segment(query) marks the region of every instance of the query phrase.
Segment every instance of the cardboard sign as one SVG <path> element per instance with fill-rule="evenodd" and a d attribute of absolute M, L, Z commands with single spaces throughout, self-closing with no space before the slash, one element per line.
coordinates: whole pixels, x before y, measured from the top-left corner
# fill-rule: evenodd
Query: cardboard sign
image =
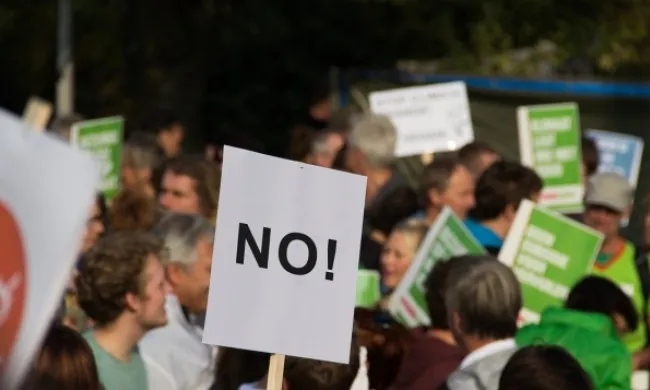
<path fill-rule="evenodd" d="M 413 327 L 430 324 L 425 295 L 425 283 L 431 269 L 437 261 L 446 260 L 452 257 L 467 254 L 481 254 L 485 251 L 465 227 L 464 223 L 457 218 L 450 208 L 446 207 L 437 218 L 435 222 L 429 229 L 408 270 L 391 296 L 388 307 L 389 311 L 403 324 L 409 327 Z"/>
<path fill-rule="evenodd" d="M 555 211 L 566 213 L 582 212 L 583 208 L 582 204 L 584 193 L 581 170 L 581 142 L 578 107 L 575 103 L 528 106 L 518 107 L 517 116 L 521 163 L 532 168 L 543 178 L 544 186 L 539 203 Z"/>
<path fill-rule="evenodd" d="M 474 140 L 474 137 L 466 86 L 463 82 L 445 83 L 396 89 L 371 93 L 369 97 L 372 112 L 388 116 L 395 124 L 398 134 L 395 154 L 399 157 L 442 151 L 454 150 Z"/>
<path fill-rule="evenodd" d="M 28 124 L 34 129 L 42 131 L 46 128 L 53 112 L 53 107 L 51 103 L 37 97 L 31 97 L 28 101 L 23 114 L 23 121 Z"/>
<path fill-rule="evenodd" d="M 81 240 L 95 195 L 95 189 L 99 180 L 98 167 L 88 156 L 73 149 L 68 145 L 48 136 L 28 131 L 29 126 L 18 118 L 0 109 L 0 186 L 0 233 L 3 251 L 0 255 L 0 373 L 1 380 L 0 388 L 14 389 L 31 366 L 34 355 L 56 309 L 61 302 L 64 289 L 79 253 Z"/>
<path fill-rule="evenodd" d="M 224 158 L 207 315 L 203 341 L 209 344 L 343 363 L 348 363 L 349 357 L 366 185 L 365 177 L 272 157 L 226 146 L 224 150 Z"/>
<path fill-rule="evenodd" d="M 641 162 L 644 146 L 644 142 L 641 138 L 630 135 L 600 130 L 587 130 L 587 136 L 595 141 L 598 149 L 600 161 L 598 169 L 599 172 L 614 172 L 626 177 L 631 185 L 636 188 L 638 180 Z"/>
<path fill-rule="evenodd" d="M 569 218 L 541 207 L 528 200 L 523 200 L 517 212 L 515 219 L 498 257 L 501 262 L 511 267 L 517 276 L 521 284 L 524 306 L 521 313 L 523 323 L 538 322 L 542 311 L 549 306 L 561 306 L 574 284 L 590 272 L 603 240 L 602 234 Z"/>
<path fill-rule="evenodd" d="M 122 117 L 111 117 L 102 119 L 80 122 L 72 127 L 71 136 L 71 144 L 90 153 L 101 163 L 102 169 L 102 180 L 100 184 L 100 190 L 104 195 L 108 202 L 115 197 L 119 191 L 120 185 L 120 166 L 122 150 L 123 136 L 123 128 L 124 122 Z"/>

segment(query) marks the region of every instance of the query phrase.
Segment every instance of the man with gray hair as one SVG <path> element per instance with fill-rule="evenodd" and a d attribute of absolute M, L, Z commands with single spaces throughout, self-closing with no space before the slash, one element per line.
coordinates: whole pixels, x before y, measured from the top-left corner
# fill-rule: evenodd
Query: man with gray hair
<path fill-rule="evenodd" d="M 511 269 L 490 256 L 484 255 L 473 256 L 469 255 L 449 260 L 454 262 L 448 275 L 445 297 L 450 328 L 458 345 L 468 353 L 456 371 L 450 375 L 442 389 L 459 390 L 497 390 L 501 373 L 505 365 L 516 349 L 514 338 L 517 328 L 517 319 L 522 306 L 522 301 L 520 284 Z"/>
<path fill-rule="evenodd" d="M 214 229 L 203 217 L 196 215 L 169 213 L 163 217 L 154 229 L 156 235 L 163 239 L 169 255 L 169 263 L 166 267 L 166 278 L 174 294 L 167 297 L 166 309 L 169 321 L 168 325 L 148 333 L 141 343 L 142 352 L 164 372 L 174 388 L 181 390 L 202 390 L 209 389 L 214 379 L 216 349 L 202 343 L 202 329 L 201 318 L 207 307 L 208 293 L 212 260 L 212 252 Z"/>
<path fill-rule="evenodd" d="M 352 130 L 348 138 L 347 159 L 348 168 L 353 172 L 367 177 L 366 200 L 366 215 L 376 214 L 385 200 L 396 190 L 409 187 L 406 180 L 394 167 L 396 161 L 395 150 L 397 139 L 397 131 L 389 118 L 382 115 L 368 115 L 358 121 Z M 366 225 L 366 231 L 370 229 Z M 404 218 L 409 216 L 404 214 Z"/>

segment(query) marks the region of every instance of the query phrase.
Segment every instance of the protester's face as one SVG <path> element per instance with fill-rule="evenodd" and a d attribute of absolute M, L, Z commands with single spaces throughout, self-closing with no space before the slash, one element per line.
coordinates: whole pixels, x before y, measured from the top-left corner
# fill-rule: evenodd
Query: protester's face
<path fill-rule="evenodd" d="M 144 272 L 144 279 L 145 283 L 141 298 L 137 298 L 137 303 L 134 305 L 138 321 L 143 328 L 148 330 L 163 326 L 167 324 L 167 314 L 165 308 L 165 299 L 167 292 L 164 270 L 158 258 L 154 255 L 150 255 L 147 260 Z"/>
<path fill-rule="evenodd" d="M 583 222 L 588 226 L 602 233 L 607 238 L 617 237 L 623 214 L 609 208 L 597 205 L 588 205 L 584 213 Z"/>
<path fill-rule="evenodd" d="M 198 195 L 195 190 L 195 184 L 194 179 L 184 175 L 178 175 L 171 171 L 167 171 L 163 174 L 161 193 L 159 200 L 160 205 L 167 210 L 174 212 L 190 214 L 201 214 L 200 202 Z"/>
<path fill-rule="evenodd" d="M 82 253 L 84 253 L 90 249 L 95 243 L 100 236 L 104 231 L 104 227 L 102 219 L 101 211 L 96 201 L 94 203 L 91 209 L 90 215 L 87 221 L 83 239 L 82 248 Z"/>
<path fill-rule="evenodd" d="M 197 245 L 197 259 L 191 266 L 184 268 L 177 268 L 173 271 L 172 282 L 174 288 L 174 292 L 183 306 L 185 306 L 193 313 L 200 313 L 206 310 L 212 262 L 212 244 L 208 239 L 202 238 Z"/>
<path fill-rule="evenodd" d="M 180 152 L 182 143 L 184 136 L 184 130 L 181 124 L 175 124 L 169 128 L 161 132 L 159 136 L 159 142 L 161 147 L 164 151 L 167 158 L 171 158 L 177 156 Z"/>
<path fill-rule="evenodd" d="M 396 231 L 391 233 L 384 246 L 381 257 L 381 266 L 383 283 L 388 288 L 393 289 L 397 286 L 408 269 L 410 265 L 416 250 L 403 232 Z"/>
<path fill-rule="evenodd" d="M 443 205 L 449 206 L 460 219 L 465 219 L 468 211 L 475 206 L 474 191 L 474 179 L 470 172 L 465 167 L 457 167 L 450 177 L 447 188 L 443 194 L 442 201 Z"/>

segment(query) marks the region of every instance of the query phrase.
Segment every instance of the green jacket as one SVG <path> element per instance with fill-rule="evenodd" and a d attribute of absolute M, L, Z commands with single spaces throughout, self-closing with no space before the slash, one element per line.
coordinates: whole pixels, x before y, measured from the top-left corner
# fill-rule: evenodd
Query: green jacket
<path fill-rule="evenodd" d="M 602 314 L 582 312 L 561 308 L 548 308 L 543 313 L 539 324 L 526 326 L 520 329 L 515 338 L 518 346 L 525 346 L 537 344 L 547 344 L 560 346 L 566 349 L 581 365 L 590 376 L 597 390 L 603 390 L 620 389 L 629 390 L 631 386 L 632 365 L 631 356 L 623 342 L 618 338 L 612 319 Z"/>

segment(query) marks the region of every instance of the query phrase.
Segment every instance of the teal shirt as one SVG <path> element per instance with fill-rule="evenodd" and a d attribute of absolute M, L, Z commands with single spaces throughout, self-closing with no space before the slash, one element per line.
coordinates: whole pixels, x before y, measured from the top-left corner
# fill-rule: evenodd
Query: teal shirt
<path fill-rule="evenodd" d="M 92 331 L 88 331 L 84 333 L 84 337 L 92 350 L 98 368 L 99 378 L 105 390 L 148 390 L 148 385 L 146 367 L 137 347 L 132 353 L 130 362 L 124 362 L 117 359 L 104 350 L 96 341 Z"/>

